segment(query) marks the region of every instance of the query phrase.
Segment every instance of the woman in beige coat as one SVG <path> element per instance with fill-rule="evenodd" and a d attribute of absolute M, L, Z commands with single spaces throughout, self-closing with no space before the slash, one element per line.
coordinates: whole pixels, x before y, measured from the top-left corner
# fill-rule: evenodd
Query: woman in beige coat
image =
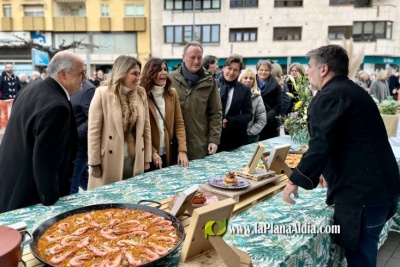
<path fill-rule="evenodd" d="M 149 169 L 151 160 L 151 139 L 147 97 L 144 89 L 138 85 L 140 74 L 141 65 L 139 61 L 130 56 L 120 56 L 115 60 L 110 77 L 105 84 L 97 89 L 91 103 L 89 111 L 88 140 L 88 161 L 91 168 L 88 185 L 88 189 L 94 188 L 132 177 Z"/>
<path fill-rule="evenodd" d="M 181 111 L 178 95 L 176 91 L 171 85 L 171 81 L 168 77 L 167 65 L 164 60 L 157 58 L 151 58 L 146 64 L 143 70 L 140 84 L 144 87 L 148 95 L 149 111 L 152 140 L 152 158 L 153 162 L 152 169 L 160 168 L 172 165 L 177 163 L 184 167 L 188 167 L 189 163 L 187 156 L 186 137 L 184 123 Z M 176 158 L 173 157 L 170 141 L 174 134 L 178 142 L 178 154 Z"/>

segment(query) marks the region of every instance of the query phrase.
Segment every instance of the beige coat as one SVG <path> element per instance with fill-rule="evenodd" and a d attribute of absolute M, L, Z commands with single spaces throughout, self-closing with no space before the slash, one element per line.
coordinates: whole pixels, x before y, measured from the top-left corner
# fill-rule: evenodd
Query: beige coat
<path fill-rule="evenodd" d="M 171 135 L 169 134 L 175 135 L 178 141 L 178 152 L 187 152 L 185 128 L 180 106 L 178 94 L 174 88 L 170 88 L 170 93 L 164 91 L 163 95 L 165 103 L 165 123 L 167 127 L 164 127 L 164 139 L 166 151 L 167 164 L 163 164 L 163 167 L 172 165 L 177 163 L 177 159 L 172 159 L 172 153 L 170 143 Z M 149 106 L 150 114 L 150 123 L 151 127 L 152 139 L 153 152 L 158 152 L 160 145 L 160 136 L 157 123 L 158 115 L 158 111 L 149 95 L 148 97 Z"/>
<path fill-rule="evenodd" d="M 101 164 L 102 168 L 102 178 L 96 178 L 90 175 L 88 185 L 88 189 L 94 188 L 122 180 L 124 159 L 124 140 L 121 105 L 116 95 L 105 86 L 97 88 L 89 109 L 88 136 L 88 165 L 94 165 Z M 134 171 L 132 175 L 133 176 L 144 172 L 144 162 L 151 162 L 151 155 L 152 149 L 147 97 L 144 89 L 140 87 L 138 89 L 137 105 L 138 117 L 136 124 L 136 134 Z"/>

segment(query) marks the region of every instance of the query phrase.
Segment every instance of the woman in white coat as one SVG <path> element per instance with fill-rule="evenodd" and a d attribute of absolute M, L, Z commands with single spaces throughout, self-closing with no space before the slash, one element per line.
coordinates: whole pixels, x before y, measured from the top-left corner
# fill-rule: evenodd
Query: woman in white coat
<path fill-rule="evenodd" d="M 91 103 L 89 111 L 88 140 L 88 161 L 91 168 L 88 185 L 88 189 L 94 188 L 132 177 L 138 174 L 142 173 L 150 167 L 152 147 L 151 146 L 151 139 L 147 97 L 144 89 L 138 85 L 141 68 L 141 63 L 133 57 L 129 56 L 120 56 L 115 60 L 110 77 L 105 84 L 97 89 Z"/>
<path fill-rule="evenodd" d="M 246 144 L 257 142 L 259 138 L 259 134 L 266 124 L 267 122 L 265 106 L 256 82 L 256 76 L 254 72 L 250 69 L 246 69 L 239 75 L 238 81 L 250 87 L 252 95 L 251 95 L 253 114 L 253 119 L 249 122 L 247 130 L 247 137 Z"/>

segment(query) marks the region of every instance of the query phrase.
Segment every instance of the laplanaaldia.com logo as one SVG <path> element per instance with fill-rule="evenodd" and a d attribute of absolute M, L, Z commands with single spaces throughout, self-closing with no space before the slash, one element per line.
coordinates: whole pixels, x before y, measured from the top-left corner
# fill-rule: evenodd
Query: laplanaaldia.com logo
<path fill-rule="evenodd" d="M 204 231 L 204 238 L 208 238 L 208 236 L 218 236 L 223 235 L 226 231 L 226 218 L 222 221 L 208 221 L 205 226 Z M 218 225 L 218 229 L 217 233 L 214 232 L 213 227 L 215 223 Z"/>

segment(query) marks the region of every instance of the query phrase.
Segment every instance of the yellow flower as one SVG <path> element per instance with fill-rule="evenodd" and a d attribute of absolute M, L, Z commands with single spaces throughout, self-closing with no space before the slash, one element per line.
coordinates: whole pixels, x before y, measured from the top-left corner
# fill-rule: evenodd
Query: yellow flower
<path fill-rule="evenodd" d="M 297 102 L 296 103 L 294 108 L 297 109 L 298 109 L 302 106 L 303 102 L 301 100 Z"/>

